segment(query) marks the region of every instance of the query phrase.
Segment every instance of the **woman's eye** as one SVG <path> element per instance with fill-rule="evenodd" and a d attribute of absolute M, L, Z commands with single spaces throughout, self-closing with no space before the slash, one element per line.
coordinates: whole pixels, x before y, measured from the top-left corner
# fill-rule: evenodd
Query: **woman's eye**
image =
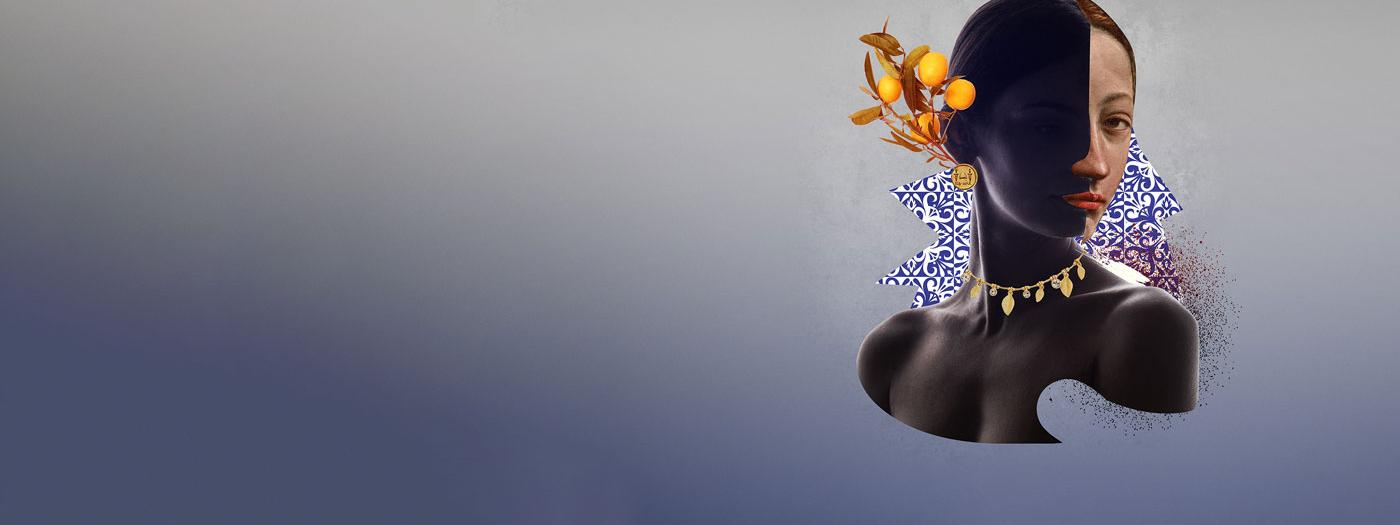
<path fill-rule="evenodd" d="M 1131 124 L 1125 119 L 1115 117 L 1109 119 L 1105 122 L 1110 129 L 1119 130 L 1124 130 L 1130 128 Z"/>

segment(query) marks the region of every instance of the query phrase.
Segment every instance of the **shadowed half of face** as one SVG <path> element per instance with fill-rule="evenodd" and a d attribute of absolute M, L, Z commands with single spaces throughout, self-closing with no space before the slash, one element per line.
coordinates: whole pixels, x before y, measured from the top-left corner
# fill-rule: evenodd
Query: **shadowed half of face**
<path fill-rule="evenodd" d="M 978 85 L 979 103 L 958 114 L 957 121 L 950 126 L 949 148 L 958 161 L 973 164 L 981 173 L 977 213 L 987 219 L 1014 223 L 1045 236 L 1072 237 L 1084 232 L 1089 211 L 1065 197 L 1089 192 L 1095 180 L 1074 169 L 1091 147 L 1090 74 L 1091 63 L 1090 25 L 1074 0 L 993 0 L 974 13 L 960 32 L 949 67 L 953 75 L 965 75 Z"/>

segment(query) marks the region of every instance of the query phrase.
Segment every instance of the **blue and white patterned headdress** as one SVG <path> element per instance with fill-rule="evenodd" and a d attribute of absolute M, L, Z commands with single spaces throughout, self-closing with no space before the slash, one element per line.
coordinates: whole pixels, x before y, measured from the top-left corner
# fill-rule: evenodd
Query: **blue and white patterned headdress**
<path fill-rule="evenodd" d="M 1147 278 L 1147 284 L 1161 288 L 1180 298 L 1180 281 L 1173 267 L 1162 224 L 1164 220 L 1182 209 L 1141 150 L 1136 134 L 1131 133 L 1129 155 L 1122 182 L 1089 241 L 1076 236 L 1076 241 L 1090 254 L 1127 265 Z M 890 190 L 897 199 L 937 233 L 938 241 L 888 273 L 879 282 L 890 285 L 919 287 L 910 308 L 933 305 L 953 295 L 962 286 L 962 277 L 970 262 L 971 191 L 958 190 L 951 184 L 950 169 Z"/>

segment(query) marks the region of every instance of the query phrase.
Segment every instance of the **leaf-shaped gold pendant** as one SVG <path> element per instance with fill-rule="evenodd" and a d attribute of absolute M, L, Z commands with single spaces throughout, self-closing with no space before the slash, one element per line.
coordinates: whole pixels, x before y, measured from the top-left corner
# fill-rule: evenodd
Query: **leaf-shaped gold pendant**
<path fill-rule="evenodd" d="M 971 297 L 976 298 L 980 294 L 981 288 L 980 284 L 974 283 L 973 287 L 970 293 Z"/>
<path fill-rule="evenodd" d="M 1071 294 L 1073 286 L 1072 282 L 1066 274 L 1060 280 L 1060 290 L 1065 297 L 1069 297 Z"/>
<path fill-rule="evenodd" d="M 1035 301 L 1040 303 L 1044 296 L 1043 283 L 1037 290 L 1035 293 Z"/>
<path fill-rule="evenodd" d="M 1013 300 L 1014 293 L 1008 293 L 1001 303 L 1001 306 L 1005 314 L 1005 315 L 1009 316 L 1012 311 L 1014 307 L 1014 298 Z"/>
<path fill-rule="evenodd" d="M 1081 263 L 1076 261 L 1077 271 L 1077 275 L 1080 280 L 1084 279 L 1085 275 L 1085 270 Z"/>

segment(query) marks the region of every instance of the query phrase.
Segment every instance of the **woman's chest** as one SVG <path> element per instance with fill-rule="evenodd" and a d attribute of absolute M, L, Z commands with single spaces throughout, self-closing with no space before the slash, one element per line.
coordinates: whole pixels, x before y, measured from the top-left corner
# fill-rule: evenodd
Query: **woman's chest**
<path fill-rule="evenodd" d="M 901 378 L 920 378 L 937 386 L 976 383 L 986 390 L 1026 383 L 1042 383 L 1046 385 L 1065 378 L 1085 380 L 1091 371 L 1095 357 L 1102 349 L 1103 341 L 1086 328 L 1075 323 L 1063 321 L 1009 329 L 994 335 L 969 334 L 948 330 L 931 333 L 911 353 Z"/>
<path fill-rule="evenodd" d="M 1089 382 L 1097 349 L 1093 343 L 1080 342 L 1058 330 L 1044 330 L 1038 333 L 1010 334 L 1000 337 L 930 337 L 912 354 L 891 383 L 891 408 L 898 418 L 914 426 L 939 435 L 976 441 L 993 429 L 1007 435 L 1042 436 L 1035 410 L 1040 393 L 1050 384 L 1066 378 Z"/>

